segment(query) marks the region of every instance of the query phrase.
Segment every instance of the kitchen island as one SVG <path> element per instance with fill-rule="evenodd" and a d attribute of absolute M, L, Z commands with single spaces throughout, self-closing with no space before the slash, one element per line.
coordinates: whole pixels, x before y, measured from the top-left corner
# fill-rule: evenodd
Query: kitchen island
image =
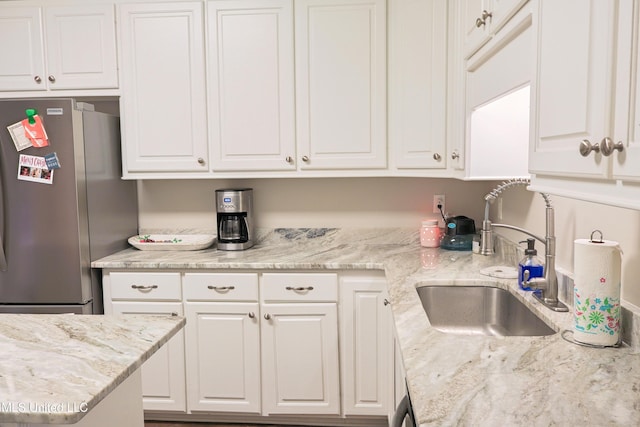
<path fill-rule="evenodd" d="M 185 325 L 183 317 L 137 315 L 121 316 L 46 314 L 0 314 L 0 426 L 37 426 L 51 424 L 73 424 L 79 426 L 143 426 L 143 418 L 139 367 L 168 340 Z"/>
<path fill-rule="evenodd" d="M 581 347 L 563 339 L 560 332 L 572 328 L 572 313 L 554 313 L 537 302 L 530 293 L 518 290 L 516 279 L 501 279 L 482 275 L 479 271 L 486 267 L 505 264 L 515 266 L 519 257 L 512 245 L 500 244 L 501 255 L 488 257 L 471 253 L 420 247 L 417 230 L 397 229 L 278 229 L 260 231 L 255 248 L 240 252 L 227 252 L 210 249 L 194 252 L 162 252 L 128 249 L 93 263 L 93 267 L 113 269 L 232 269 L 385 270 L 397 337 L 401 352 L 408 386 L 419 426 L 471 425 L 476 426 L 515 425 L 640 425 L 640 411 L 637 396 L 640 389 L 639 336 L 639 313 L 628 308 L 623 309 L 624 336 L 629 344 L 620 348 L 598 349 Z M 415 287 L 426 285 L 473 285 L 495 286 L 509 291 L 559 333 L 541 337 L 501 337 L 453 335 L 442 333 L 431 326 L 419 299 Z M 569 303 L 572 291 L 566 279 L 561 281 L 560 297 Z"/>

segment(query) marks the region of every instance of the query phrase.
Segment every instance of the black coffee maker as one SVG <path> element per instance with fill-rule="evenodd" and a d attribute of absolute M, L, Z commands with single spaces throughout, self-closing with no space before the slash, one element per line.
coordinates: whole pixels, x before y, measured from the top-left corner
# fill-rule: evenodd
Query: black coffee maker
<path fill-rule="evenodd" d="M 254 245 L 254 230 L 252 209 L 253 202 L 252 197 L 253 191 L 250 187 L 241 189 L 224 189 L 216 190 L 217 230 L 217 248 L 221 250 L 242 250 L 250 248 Z"/>

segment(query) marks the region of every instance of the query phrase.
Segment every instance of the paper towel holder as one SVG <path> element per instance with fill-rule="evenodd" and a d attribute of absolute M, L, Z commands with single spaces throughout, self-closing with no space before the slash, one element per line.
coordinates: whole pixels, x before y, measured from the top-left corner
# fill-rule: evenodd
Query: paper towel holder
<path fill-rule="evenodd" d="M 597 229 L 593 231 L 592 232 L 590 236 L 590 242 L 592 243 L 596 243 L 600 244 L 604 243 L 603 237 L 603 233 L 599 230 Z M 598 240 L 594 240 L 594 235 L 595 233 L 599 233 L 600 235 L 600 239 Z"/>

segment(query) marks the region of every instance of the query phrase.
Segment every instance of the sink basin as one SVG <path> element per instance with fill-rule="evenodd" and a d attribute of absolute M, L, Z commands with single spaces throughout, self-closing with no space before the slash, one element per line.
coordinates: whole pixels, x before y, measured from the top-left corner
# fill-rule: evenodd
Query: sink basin
<path fill-rule="evenodd" d="M 476 286 L 424 286 L 417 289 L 422 304 L 432 326 L 438 330 L 446 333 L 468 335 L 511 336 L 542 336 L 556 334 L 555 330 L 550 327 L 513 295 L 508 291 L 496 287 Z"/>

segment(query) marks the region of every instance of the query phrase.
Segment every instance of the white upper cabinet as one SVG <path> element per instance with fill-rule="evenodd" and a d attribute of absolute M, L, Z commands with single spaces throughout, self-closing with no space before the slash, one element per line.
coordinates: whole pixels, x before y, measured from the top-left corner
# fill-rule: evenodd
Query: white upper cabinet
<path fill-rule="evenodd" d="M 203 4 L 199 2 L 178 2 L 174 3 L 156 3 L 122 4 L 119 9 L 119 45 L 122 59 L 121 82 L 122 89 L 121 112 L 123 143 L 123 169 L 125 173 L 148 172 L 208 172 L 208 152 L 204 50 Z"/>
<path fill-rule="evenodd" d="M 212 165 L 213 171 L 246 170 L 250 171 L 269 170 L 295 170 L 294 62 L 293 57 L 293 6 L 291 0 L 215 0 L 207 2 L 209 119 Z"/>
<path fill-rule="evenodd" d="M 386 145 L 386 0 L 341 0 L 337 2 L 327 2 L 323 0 L 295 0 L 295 45 L 297 140 L 300 169 L 342 169 L 385 168 L 387 164 Z"/>
<path fill-rule="evenodd" d="M 588 1 L 558 2 L 541 0 L 537 80 L 532 91 L 534 110 L 532 116 L 532 131 L 529 168 L 532 174 L 532 189 L 575 198 L 631 208 L 640 208 L 637 187 L 630 182 L 640 180 L 640 136 L 637 130 L 640 120 L 638 109 L 638 29 L 640 12 L 637 4 L 631 0 L 601 2 L 596 0 Z"/>
<path fill-rule="evenodd" d="M 443 42 L 447 35 L 447 3 L 437 0 L 398 0 L 389 3 L 389 146 L 392 150 L 392 165 L 398 169 L 443 169 L 447 167 L 446 154 L 446 118 L 447 44 Z"/>
<path fill-rule="evenodd" d="M 480 48 L 475 49 L 472 55 L 465 58 L 464 51 L 469 35 L 469 8 L 472 3 L 465 0 L 450 2 L 449 58 L 447 110 L 447 143 L 449 152 L 447 158 L 451 169 L 456 176 L 469 180 L 492 180 L 528 176 L 528 159 L 530 108 L 530 84 L 534 74 L 536 51 L 536 0 L 521 2 L 490 2 L 494 7 L 490 9 L 499 15 L 500 21 L 493 16 L 485 18 L 493 23 Z"/>
<path fill-rule="evenodd" d="M 640 181 L 640 175 L 640 36 L 640 5 L 632 0 L 624 0 L 620 2 L 619 12 L 618 27 L 621 34 L 618 38 L 617 74 L 615 96 L 615 113 L 614 131 L 612 137 L 612 143 L 617 144 L 617 149 L 611 155 L 613 165 L 612 174 L 613 178 L 629 181 Z M 630 72 L 630 77 L 626 78 L 626 72 Z"/>
<path fill-rule="evenodd" d="M 464 34 L 464 54 L 465 58 L 471 56 L 497 32 L 528 0 L 464 0 L 461 4 L 460 15 L 462 22 Z"/>
<path fill-rule="evenodd" d="M 577 0 L 560 2 L 542 0 L 540 6 L 539 52 L 537 71 L 537 84 L 534 89 L 536 112 L 532 119 L 534 133 L 529 170 L 534 173 L 565 175 L 579 175 L 597 178 L 606 176 L 607 170 L 602 166 L 609 161 L 596 151 L 587 156 L 580 156 L 580 144 L 585 140 L 592 145 L 597 145 L 604 137 L 611 137 L 612 121 L 611 111 L 614 80 L 615 40 L 615 1 Z"/>
<path fill-rule="evenodd" d="M 470 179 L 504 179 L 528 176 L 528 159 L 530 111 L 530 88 L 535 61 L 535 17 L 532 0 L 521 9 L 480 49 L 466 61 L 465 84 L 466 89 L 465 104 L 465 139 L 467 143 L 466 158 L 466 177 Z M 496 162 L 500 158 L 510 159 L 508 161 Z"/>
<path fill-rule="evenodd" d="M 3 59 L 0 63 L 0 91 L 31 91 L 117 88 L 118 84 L 114 8 L 113 4 L 104 4 L 42 7 L 34 6 L 20 7 L 18 2 L 0 4 L 0 55 Z"/>

